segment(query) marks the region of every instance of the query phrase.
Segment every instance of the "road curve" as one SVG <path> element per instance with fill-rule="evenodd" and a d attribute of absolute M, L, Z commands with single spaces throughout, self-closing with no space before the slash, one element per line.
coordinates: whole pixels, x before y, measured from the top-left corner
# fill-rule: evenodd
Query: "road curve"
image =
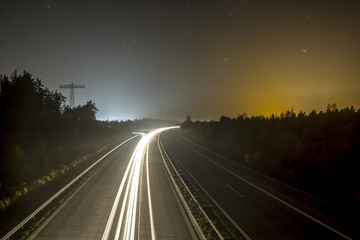
<path fill-rule="evenodd" d="M 50 217 L 31 235 L 29 239 L 136 239 L 154 239 L 158 238 L 177 239 L 198 239 L 170 183 L 162 162 L 161 156 L 154 137 L 160 131 L 154 132 L 132 140 L 122 146 L 113 153 L 102 167 L 90 178 Z"/>
<path fill-rule="evenodd" d="M 161 135 L 161 139 L 168 154 L 171 160 L 182 166 L 185 170 L 226 214 L 234 223 L 252 239 L 356 239 L 348 234 L 310 215 L 269 192 L 262 187 L 262 183 L 246 175 L 242 169 L 229 161 L 210 151 L 206 151 L 182 136 L 180 130 L 166 132 Z"/>

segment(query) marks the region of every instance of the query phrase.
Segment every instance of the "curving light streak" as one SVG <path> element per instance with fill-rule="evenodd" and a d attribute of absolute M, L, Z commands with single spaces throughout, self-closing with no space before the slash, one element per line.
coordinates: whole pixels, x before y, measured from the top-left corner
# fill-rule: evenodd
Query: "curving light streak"
<path fill-rule="evenodd" d="M 148 154 L 149 150 L 149 146 L 150 140 L 147 145 L 146 156 L 146 165 L 147 183 L 148 196 L 149 212 L 150 219 L 151 231 L 151 237 L 152 239 L 156 239 L 155 234 L 155 230 L 153 218 L 152 204 L 151 199 L 150 183 L 149 176 L 149 163 L 148 165 L 149 159 Z"/>
<path fill-rule="evenodd" d="M 145 154 L 146 152 L 146 163 L 147 185 L 149 209 L 151 232 L 151 238 L 156 239 L 151 200 L 151 195 L 149 179 L 148 154 L 149 144 L 152 138 L 158 134 L 169 129 L 177 128 L 179 127 L 169 127 L 157 129 L 143 136 L 137 145 L 131 157 L 122 180 L 111 210 L 102 238 L 103 240 L 108 239 L 112 228 L 121 197 L 124 194 L 118 222 L 116 228 L 115 239 L 134 239 L 135 237 L 136 216 L 138 207 L 138 199 L 141 171 Z M 125 192 L 124 189 L 125 183 L 126 185 Z"/>

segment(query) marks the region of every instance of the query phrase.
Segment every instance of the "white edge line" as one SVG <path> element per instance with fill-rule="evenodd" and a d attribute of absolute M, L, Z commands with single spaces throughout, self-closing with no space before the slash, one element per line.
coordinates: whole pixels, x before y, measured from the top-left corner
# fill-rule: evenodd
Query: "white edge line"
<path fill-rule="evenodd" d="M 242 198 L 244 198 L 244 194 L 243 196 L 240 192 L 237 191 L 233 188 L 227 184 L 226 185 L 227 187 L 231 189 L 231 190 L 237 194 Z"/>
<path fill-rule="evenodd" d="M 201 167 L 206 170 L 207 168 L 202 164 L 200 164 Z"/>
<path fill-rule="evenodd" d="M 143 155 L 139 155 L 139 148 L 142 149 L 141 154 L 143 154 L 145 149 L 142 148 L 143 143 L 147 144 L 155 134 L 159 133 L 162 131 L 172 128 L 179 128 L 177 127 L 170 127 L 166 128 L 160 128 L 153 131 L 147 134 L 143 134 L 132 155 L 122 180 L 111 211 L 102 237 L 103 240 L 107 240 L 109 237 L 119 203 L 122 192 L 127 178 L 128 178 L 127 185 L 123 202 L 116 231 L 115 238 L 116 239 L 120 237 L 120 232 L 122 227 L 123 219 L 125 225 L 123 234 L 126 239 L 130 237 L 132 239 L 134 238 L 135 220 L 137 205 L 134 201 L 134 199 L 137 199 L 138 191 L 138 180 L 139 182 L 138 176 L 139 172 L 135 170 L 141 167 L 140 163 L 141 164 L 144 157 Z M 127 207 L 126 213 L 125 220 L 124 219 L 125 207 Z M 137 184 L 134 184 L 135 179 L 137 179 Z M 129 185 L 133 185 L 137 187 L 131 186 L 131 190 Z"/>
<path fill-rule="evenodd" d="M 121 143 L 117 146 L 104 155 L 84 171 L 65 186 L 56 193 L 31 214 L 21 222 L 7 234 L 3 236 L 1 240 L 9 239 L 12 234 L 13 234 L 24 225 L 39 212 L 63 192 L 80 178 L 98 163 L 118 148 L 127 142 L 138 136 L 132 136 L 126 140 Z"/>
<path fill-rule="evenodd" d="M 172 167 L 178 176 L 181 181 L 188 192 L 189 194 L 192 198 L 208 221 L 209 223 L 215 231 L 220 239 L 223 240 L 224 240 L 223 236 L 220 233 L 214 224 L 205 212 L 201 206 L 193 195 L 188 187 L 185 183 L 175 167 L 169 157 L 165 150 L 165 149 L 161 141 L 160 142 L 160 143 L 165 154 L 167 158 L 172 166 Z"/>
<path fill-rule="evenodd" d="M 246 233 L 231 217 L 221 206 L 206 190 L 196 179 L 183 165 L 181 162 L 180 163 L 184 168 L 184 169 L 195 182 L 202 190 L 220 210 L 227 218 L 235 227 L 244 237 L 245 239 L 250 240 L 252 239 L 246 234 Z"/>
<path fill-rule="evenodd" d="M 120 234 L 120 231 L 122 227 L 122 223 L 126 206 L 129 206 L 129 202 L 128 197 L 130 190 L 130 183 L 134 172 L 135 164 L 136 166 L 135 160 L 139 146 L 139 143 L 142 141 L 143 137 L 142 137 L 136 147 L 129 161 L 126 171 L 124 175 L 120 186 L 117 194 L 117 198 L 115 199 L 112 210 L 107 223 L 106 229 L 110 229 L 105 232 L 104 230 L 104 235 L 106 240 L 107 239 L 110 233 L 118 206 L 123 189 L 126 183 L 126 186 L 124 198 L 122 204 L 121 210 L 115 234 L 115 239 L 119 238 Z M 127 216 L 129 212 L 130 211 L 127 211 Z M 109 219 L 111 215 L 112 219 Z M 105 235 L 106 232 L 106 237 Z"/>
<path fill-rule="evenodd" d="M 145 165 L 143 161 L 141 164 L 140 182 L 139 191 L 140 193 L 138 201 L 139 208 L 138 221 L 138 227 L 137 231 L 138 235 L 137 239 L 140 240 L 140 234 L 141 218 L 141 209 L 143 198 L 141 192 L 142 194 L 143 184 L 143 174 Z"/>
<path fill-rule="evenodd" d="M 125 184 L 126 179 L 129 172 L 134 158 L 134 154 L 136 151 L 138 145 L 137 145 L 134 152 L 130 159 L 127 167 L 123 177 L 116 196 L 108 219 L 107 224 L 105 227 L 104 232 L 102 238 L 102 240 L 106 240 L 109 237 L 112 226 L 114 220 L 117 207 L 120 200 L 120 198 L 123 188 Z"/>
<path fill-rule="evenodd" d="M 270 193 L 258 186 L 245 179 L 238 175 L 234 173 L 230 170 L 224 167 L 217 163 L 213 160 L 207 157 L 207 156 L 192 148 L 191 149 L 201 155 L 205 158 L 224 170 L 236 177 L 247 183 L 253 187 L 269 196 L 280 202 L 290 208 L 296 211 L 306 217 L 321 225 L 331 231 L 348 240 L 352 240 L 353 239 L 335 229 L 328 225 L 297 208 L 296 207 L 281 199 Z"/>
<path fill-rule="evenodd" d="M 297 192 L 305 195 L 318 200 L 319 201 L 324 202 L 326 201 L 322 199 L 295 187 L 278 180 L 274 178 L 257 171 L 251 168 L 224 156 L 211 150 L 192 141 L 188 139 L 182 135 L 179 136 L 191 144 L 196 146 L 197 147 L 202 149 L 215 155 L 222 159 L 229 161 L 229 162 L 247 170 L 260 176 L 266 178 L 279 184 L 286 187 L 291 189 Z"/>
<path fill-rule="evenodd" d="M 206 240 L 206 238 L 199 225 L 195 218 L 192 214 L 190 209 L 189 208 L 178 187 L 164 159 L 164 157 L 159 144 L 159 136 L 157 141 L 161 156 L 165 167 L 167 171 L 173 185 L 177 193 L 177 194 L 181 201 L 193 225 L 193 226 L 201 239 Z"/>
<path fill-rule="evenodd" d="M 151 197 L 150 185 L 149 174 L 149 155 L 148 157 L 149 149 L 150 139 L 148 143 L 147 142 L 146 157 L 146 166 L 147 184 L 148 195 L 149 211 L 150 218 L 151 232 L 151 236 L 153 240 L 157 239 L 156 238 L 154 223 L 153 214 L 152 204 Z"/>

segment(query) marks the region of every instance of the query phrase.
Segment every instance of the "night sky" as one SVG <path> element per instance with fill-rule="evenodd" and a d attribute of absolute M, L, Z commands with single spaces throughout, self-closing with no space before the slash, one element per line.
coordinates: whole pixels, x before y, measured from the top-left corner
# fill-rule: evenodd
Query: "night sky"
<path fill-rule="evenodd" d="M 351 106 L 360 107 L 360 1 L 320 1 L 316 0 L 282 1 L 265 0 L 219 1 L 204 0 L 194 1 L 126 1 L 0 0 L 0 73 L 10 75 L 16 68 L 21 72 L 25 69 L 42 80 L 45 86 L 52 90 L 58 90 L 68 98 L 70 92 L 66 89 L 59 89 L 59 84 L 84 84 L 86 89 L 75 90 L 75 104 L 83 104 L 90 99 L 94 101 L 99 109 L 97 119 L 121 120 L 147 117 L 160 118 L 160 105 L 163 105 L 163 118 L 184 120 L 188 114 L 194 119 L 208 120 L 217 119 L 222 115 L 235 117 L 244 112 L 249 115 L 278 113 L 293 108 L 297 111 L 325 110 L 328 103 L 337 103 L 339 107 Z"/>

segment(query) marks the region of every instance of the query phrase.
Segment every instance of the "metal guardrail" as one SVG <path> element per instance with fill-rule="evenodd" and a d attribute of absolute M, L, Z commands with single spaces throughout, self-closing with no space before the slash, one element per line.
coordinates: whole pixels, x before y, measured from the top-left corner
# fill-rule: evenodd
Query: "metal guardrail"
<path fill-rule="evenodd" d="M 221 234 L 217 228 L 206 213 L 205 212 L 190 190 L 187 186 L 177 170 L 171 161 L 165 150 L 165 149 L 160 140 L 160 134 L 157 139 L 157 143 L 166 169 L 179 196 L 182 201 L 185 208 L 185 209 L 190 217 L 190 219 L 199 235 L 200 239 L 206 239 L 202 229 L 201 228 L 194 217 L 190 209 L 182 195 L 180 190 L 175 181 L 171 173 L 168 165 L 165 160 L 165 155 L 169 162 L 177 177 L 178 177 L 188 193 L 198 207 L 199 209 L 211 226 L 216 233 L 220 240 L 224 240 L 223 236 Z"/>
<path fill-rule="evenodd" d="M 99 159 L 70 182 L 60 190 L 38 208 L 8 233 L 0 239 L 3 240 L 10 239 L 10 237 L 14 234 L 27 223 L 32 219 L 57 197 L 61 194 L 73 184 L 83 176 L 91 169 L 106 157 L 122 145 L 136 137 L 137 136 L 132 136 L 118 145 L 103 156 Z"/>

